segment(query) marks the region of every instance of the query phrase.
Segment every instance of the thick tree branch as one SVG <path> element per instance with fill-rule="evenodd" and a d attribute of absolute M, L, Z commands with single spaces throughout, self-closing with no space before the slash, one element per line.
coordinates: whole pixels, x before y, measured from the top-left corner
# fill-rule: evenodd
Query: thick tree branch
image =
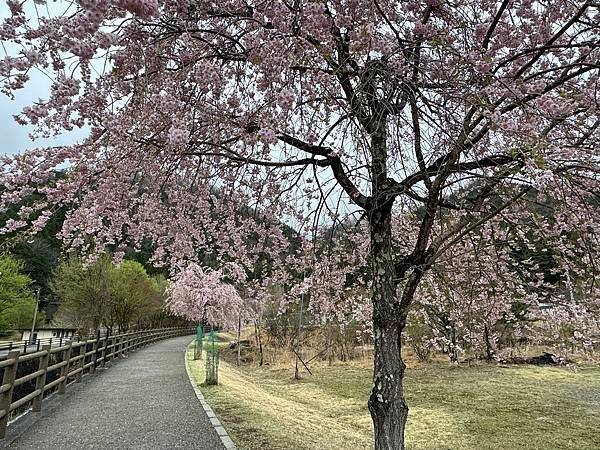
<path fill-rule="evenodd" d="M 333 151 L 327 147 L 310 144 L 283 133 L 277 136 L 281 141 L 298 149 L 312 154 L 327 157 L 318 165 L 325 166 L 330 166 L 333 174 L 337 181 L 346 193 L 355 204 L 365 209 L 369 208 L 370 202 L 370 198 L 361 193 L 348 176 L 338 155 L 333 155 Z"/>

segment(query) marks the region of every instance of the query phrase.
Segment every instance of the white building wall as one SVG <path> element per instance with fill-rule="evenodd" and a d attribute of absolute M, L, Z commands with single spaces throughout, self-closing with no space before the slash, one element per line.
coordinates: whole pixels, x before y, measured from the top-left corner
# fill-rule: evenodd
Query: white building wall
<path fill-rule="evenodd" d="M 43 329 L 41 330 L 35 330 L 34 335 L 35 341 L 39 339 L 44 340 L 52 338 L 60 339 L 61 337 L 64 339 L 68 339 L 72 337 L 74 333 L 74 330 L 52 329 Z M 23 330 L 21 340 L 26 341 L 30 340 L 31 331 L 29 330 L 24 332 Z"/>

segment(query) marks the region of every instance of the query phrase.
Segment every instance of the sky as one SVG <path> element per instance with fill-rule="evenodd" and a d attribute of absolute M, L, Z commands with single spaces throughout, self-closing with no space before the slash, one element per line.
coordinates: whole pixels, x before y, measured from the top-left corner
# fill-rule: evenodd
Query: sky
<path fill-rule="evenodd" d="M 41 98 L 46 100 L 49 90 L 49 83 L 47 79 L 40 74 L 34 74 L 24 89 L 18 92 L 13 101 L 4 94 L 0 93 L 0 154 L 12 154 L 19 153 L 31 148 L 54 145 L 65 145 L 72 144 L 84 138 L 86 134 L 86 130 L 75 130 L 50 139 L 40 139 L 34 142 L 28 136 L 34 127 L 20 125 L 15 122 L 13 116 L 21 112 L 23 107 L 31 104 Z M 3 3 L 0 8 L 5 7 Z"/>
<path fill-rule="evenodd" d="M 86 130 L 77 130 L 65 133 L 52 139 L 42 139 L 32 142 L 28 135 L 32 131 L 32 127 L 21 126 L 15 122 L 13 116 L 21 112 L 22 108 L 31 104 L 39 99 L 47 99 L 50 85 L 48 79 L 40 73 L 31 73 L 31 79 L 24 88 L 17 93 L 14 100 L 0 92 L 0 155 L 19 153 L 31 148 L 54 145 L 67 145 L 82 140 L 86 134 Z M 0 21 L 11 15 L 5 1 L 0 1 Z M 4 57 L 7 52 L 17 49 L 4 42 L 0 48 L 0 58 Z"/>

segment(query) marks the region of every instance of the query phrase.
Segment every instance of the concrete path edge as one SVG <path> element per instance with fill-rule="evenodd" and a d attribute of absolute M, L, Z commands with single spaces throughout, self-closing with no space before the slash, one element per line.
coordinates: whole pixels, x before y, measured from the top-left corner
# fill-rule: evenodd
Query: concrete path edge
<path fill-rule="evenodd" d="M 215 414 L 211 407 L 206 401 L 193 376 L 189 368 L 189 362 L 187 356 L 189 344 L 184 353 L 184 359 L 185 367 L 188 378 L 197 398 L 208 417 L 213 427 L 227 450 L 237 450 L 237 448 L 227 432 Z"/>

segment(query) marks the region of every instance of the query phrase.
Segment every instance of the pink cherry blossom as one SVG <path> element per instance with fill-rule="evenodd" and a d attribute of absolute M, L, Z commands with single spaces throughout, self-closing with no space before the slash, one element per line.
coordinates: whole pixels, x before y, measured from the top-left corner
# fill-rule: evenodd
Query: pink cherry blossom
<path fill-rule="evenodd" d="M 370 322 L 375 350 L 373 389 L 368 403 L 374 419 L 376 449 L 402 448 L 407 409 L 403 395 L 400 333 L 410 320 L 430 320 L 434 312 L 450 319 L 461 341 L 454 342 L 439 328 L 434 340 L 440 346 L 502 351 L 506 343 L 497 327 L 519 321 L 503 291 L 527 307 L 527 315 L 544 326 L 510 326 L 514 336 L 542 340 L 560 335 L 568 323 L 573 331 L 560 339 L 587 346 L 599 326 L 587 318 L 597 314 L 596 268 L 599 217 L 594 198 L 599 189 L 599 41 L 598 5 L 592 2 L 419 1 L 381 2 L 362 0 L 240 2 L 192 2 L 185 0 L 81 0 L 60 11 L 50 4 L 33 19 L 20 2 L 8 2 L 11 15 L 0 24 L 0 36 L 13 44 L 0 62 L 1 91 L 12 97 L 27 85 L 31 72 L 41 70 L 53 81 L 48 96 L 23 109 L 16 122 L 33 126 L 33 137 L 47 137 L 87 126 L 92 133 L 79 145 L 36 149 L 1 160 L 1 211 L 35 193 L 39 201 L 4 224 L 3 234 L 43 226 L 47 211 L 62 205 L 70 210 L 60 234 L 68 249 L 90 254 L 128 245 L 137 250 L 150 240 L 154 246 L 153 263 L 177 270 L 210 255 L 218 270 L 190 269 L 177 276 L 176 310 L 202 321 L 200 304 L 212 309 L 208 320 L 228 321 L 205 286 L 212 286 L 234 303 L 219 271 L 233 260 L 248 277 L 244 283 L 234 279 L 246 297 L 274 303 L 282 311 L 302 294 L 315 318 Z M 185 282 L 200 294 L 185 298 Z M 69 167 L 60 177 L 56 168 Z"/>

